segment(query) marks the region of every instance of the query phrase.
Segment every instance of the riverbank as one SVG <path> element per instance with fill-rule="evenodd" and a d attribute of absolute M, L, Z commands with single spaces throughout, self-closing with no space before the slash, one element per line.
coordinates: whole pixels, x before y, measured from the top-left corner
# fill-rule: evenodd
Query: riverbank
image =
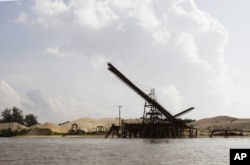
<path fill-rule="evenodd" d="M 14 138 L 103 138 L 106 136 L 104 135 L 65 135 L 67 136 L 63 135 L 21 135 L 19 136 L 14 136 Z"/>
<path fill-rule="evenodd" d="M 0 132 L 4 132 L 4 130 L 10 130 L 15 133 L 14 136 L 18 135 L 20 137 L 24 136 L 31 137 L 42 137 L 46 136 L 51 137 L 55 136 L 56 137 L 69 137 L 98 138 L 102 136 L 105 137 L 105 133 L 109 130 L 112 124 L 119 125 L 119 118 L 105 118 L 99 119 L 83 118 L 61 124 L 56 124 L 51 122 L 47 122 L 43 124 L 38 124 L 30 127 L 26 127 L 20 124 L 16 123 L 0 123 Z M 232 135 L 236 135 L 238 134 L 246 136 L 250 136 L 250 119 L 244 118 L 246 119 L 242 119 L 226 116 L 218 116 L 214 117 L 202 119 L 189 124 L 198 129 L 198 137 L 210 137 L 212 130 L 233 130 Z M 124 123 L 140 123 L 143 121 L 140 119 L 124 119 Z M 214 134 L 215 137 L 219 132 Z"/>

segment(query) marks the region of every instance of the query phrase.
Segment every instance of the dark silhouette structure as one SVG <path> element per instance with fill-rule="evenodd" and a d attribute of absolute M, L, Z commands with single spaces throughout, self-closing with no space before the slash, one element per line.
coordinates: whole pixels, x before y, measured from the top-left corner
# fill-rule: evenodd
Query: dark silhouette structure
<path fill-rule="evenodd" d="M 214 136 L 225 136 L 223 137 L 228 138 L 230 136 L 244 136 L 244 133 L 249 132 L 250 132 L 250 130 L 238 129 L 215 129 L 211 131 L 211 133 L 209 137 L 212 138 Z"/>
<path fill-rule="evenodd" d="M 157 102 L 155 97 L 154 90 L 151 90 L 150 94 L 146 94 L 140 89 L 136 86 L 126 77 L 117 69 L 110 63 L 108 63 L 108 70 L 114 74 L 127 85 L 145 100 L 144 110 L 142 123 L 126 123 L 122 122 L 121 129 L 113 124 L 106 136 L 107 138 L 111 134 L 117 134 L 118 138 L 119 137 L 127 138 L 125 137 L 136 138 L 138 137 L 143 138 L 179 138 L 184 136 L 188 134 L 189 137 L 197 137 L 197 129 L 193 128 L 193 127 L 186 124 L 181 120 L 176 118 L 188 112 L 195 108 L 192 107 L 179 113 L 175 115 L 170 114 L 166 109 Z"/>

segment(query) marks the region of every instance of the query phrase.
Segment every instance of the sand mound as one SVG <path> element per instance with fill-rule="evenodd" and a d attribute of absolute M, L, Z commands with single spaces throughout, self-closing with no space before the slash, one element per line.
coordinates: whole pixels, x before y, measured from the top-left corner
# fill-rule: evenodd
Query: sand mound
<path fill-rule="evenodd" d="M 27 127 L 18 123 L 14 122 L 10 123 L 0 123 L 0 130 L 5 130 L 9 128 L 11 128 L 12 131 L 20 131 L 24 129 L 29 129 Z"/>
<path fill-rule="evenodd" d="M 29 135 L 51 135 L 52 133 L 51 129 L 47 128 L 35 128 L 31 130 L 26 134 Z"/>
<path fill-rule="evenodd" d="M 85 118 L 81 118 L 76 120 L 75 120 L 68 123 L 64 124 L 60 126 L 65 132 L 66 133 L 70 130 L 72 129 L 72 124 L 76 124 L 78 125 L 78 129 L 83 130 L 85 132 L 96 132 L 97 126 L 102 126 L 104 129 L 104 131 L 108 131 L 112 124 L 114 124 L 118 125 L 119 121 L 118 119 L 110 118 L 97 119 Z"/>
<path fill-rule="evenodd" d="M 207 118 L 196 121 L 195 124 L 204 124 L 219 123 L 226 123 L 231 122 L 237 120 L 237 118 L 235 118 L 227 116 L 217 116 L 215 117 Z"/>
<path fill-rule="evenodd" d="M 110 128 L 112 124 L 119 125 L 119 119 L 117 118 L 105 118 L 99 119 L 85 118 L 81 118 L 76 120 L 59 125 L 49 122 L 47 122 L 41 125 L 42 124 L 37 124 L 33 126 L 29 127 L 26 127 L 18 123 L 0 123 L 0 130 L 7 129 L 10 127 L 12 131 L 20 131 L 24 129 L 28 129 L 30 130 L 28 134 L 29 135 L 50 135 L 54 133 L 68 133 L 72 129 L 72 125 L 77 124 L 78 128 L 79 129 L 85 132 L 95 132 L 99 129 L 96 128 L 100 126 L 104 129 L 101 131 L 108 131 Z M 205 134 L 210 134 L 212 130 L 217 129 L 221 129 L 242 130 L 246 130 L 250 131 L 250 119 L 242 119 L 226 116 L 216 116 L 218 117 L 207 118 L 199 120 L 195 122 L 191 123 L 196 128 L 198 128 L 198 130 L 201 134 L 201 132 Z M 143 119 L 125 119 L 124 122 L 127 123 L 141 123 Z"/>
<path fill-rule="evenodd" d="M 142 123 L 142 119 L 125 119 L 124 122 L 127 123 Z"/>
<path fill-rule="evenodd" d="M 68 132 L 72 129 L 72 125 L 74 124 L 77 124 L 78 128 L 79 129 L 85 132 L 95 132 L 97 131 L 97 127 L 100 126 L 104 128 L 103 131 L 108 131 L 110 128 L 112 124 L 118 125 L 119 124 L 119 120 L 118 119 L 110 118 L 95 119 L 87 118 L 81 118 L 64 124 L 58 125 L 55 124 L 50 122 L 47 122 L 41 125 L 37 125 L 30 127 L 31 131 L 29 131 L 28 135 L 49 135 L 55 133 L 70 133 Z"/>
<path fill-rule="evenodd" d="M 62 127 L 50 122 L 47 122 L 43 124 L 42 125 L 38 124 L 31 127 L 29 128 L 31 129 L 28 133 L 28 135 L 50 135 L 54 133 L 65 133 L 69 132 L 63 129 L 65 128 L 62 128 Z"/>
<path fill-rule="evenodd" d="M 96 132 L 98 126 L 102 126 L 104 129 L 104 131 L 108 131 L 112 125 L 112 124 L 119 125 L 119 119 L 117 118 L 108 118 L 96 119 L 86 118 L 82 118 L 68 123 L 61 126 L 68 130 L 71 129 L 71 125 L 75 123 L 78 124 L 78 125 L 80 129 L 85 131 L 86 132 Z M 143 121 L 140 119 L 125 119 L 124 122 L 127 123 L 140 123 Z"/>
<path fill-rule="evenodd" d="M 34 125 L 29 127 L 29 129 L 32 129 L 30 130 L 37 128 L 38 128 L 42 125 L 40 124 L 36 124 Z"/>
<path fill-rule="evenodd" d="M 209 118 L 199 120 L 195 122 L 191 123 L 195 126 L 194 127 L 198 128 L 199 131 L 210 132 L 215 129 L 224 129 L 241 130 L 250 130 L 250 119 L 240 119 L 232 117 L 226 116 L 219 116 L 215 117 Z"/>
<path fill-rule="evenodd" d="M 53 123 L 49 122 L 48 122 L 46 123 L 45 123 L 38 128 L 42 129 L 46 129 L 46 128 L 51 130 L 52 132 L 61 133 L 62 133 L 66 130 L 63 130 L 63 128 Z"/>

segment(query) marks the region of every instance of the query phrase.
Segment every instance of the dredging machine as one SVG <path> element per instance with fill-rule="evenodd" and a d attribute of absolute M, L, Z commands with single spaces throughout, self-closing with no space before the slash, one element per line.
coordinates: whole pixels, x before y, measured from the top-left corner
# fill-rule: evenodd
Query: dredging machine
<path fill-rule="evenodd" d="M 113 124 L 106 135 L 105 138 L 109 137 L 111 135 L 116 135 L 123 138 L 163 138 L 170 138 L 193 137 L 197 137 L 197 129 L 192 126 L 187 124 L 182 120 L 178 118 L 180 116 L 194 109 L 194 107 L 189 108 L 175 115 L 173 115 L 166 110 L 163 106 L 158 103 L 156 99 L 154 90 L 151 90 L 150 94 L 146 94 L 133 83 L 124 75 L 116 68 L 110 63 L 107 63 L 109 71 L 116 75 L 119 79 L 127 85 L 145 100 L 144 110 L 142 119 L 142 123 L 127 123 L 122 120 L 121 126 L 117 126 Z"/>

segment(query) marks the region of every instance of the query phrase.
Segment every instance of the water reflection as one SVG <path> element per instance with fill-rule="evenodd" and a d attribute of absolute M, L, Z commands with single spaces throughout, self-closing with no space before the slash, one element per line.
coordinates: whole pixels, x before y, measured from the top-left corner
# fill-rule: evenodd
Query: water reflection
<path fill-rule="evenodd" d="M 143 139 L 144 144 L 145 143 L 156 144 L 164 144 L 169 143 L 169 140 L 167 139 Z"/>
<path fill-rule="evenodd" d="M 96 139 L 74 138 L 0 138 L 0 144 L 1 148 L 0 153 L 0 164 L 14 164 L 12 165 L 21 164 L 19 165 L 28 164 L 75 164 L 108 165 L 112 164 L 149 165 L 155 164 L 160 165 L 171 165 L 175 164 L 186 165 L 199 165 L 208 164 L 229 165 L 229 149 L 243 146 L 246 148 L 250 148 L 250 139 L 246 138 L 235 138 L 228 139 L 220 138 L 180 139 Z"/>

